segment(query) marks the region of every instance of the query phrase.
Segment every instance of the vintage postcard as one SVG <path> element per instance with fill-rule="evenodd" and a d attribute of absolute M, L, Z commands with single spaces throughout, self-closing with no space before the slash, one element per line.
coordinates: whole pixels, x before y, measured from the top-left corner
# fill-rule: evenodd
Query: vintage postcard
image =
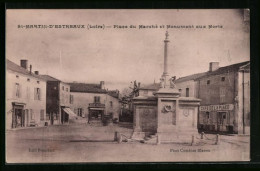
<path fill-rule="evenodd" d="M 6 163 L 42 163 L 135 162 L 210 162 L 250 161 L 250 9 L 155 9 L 148 10 L 120 9 L 6 9 L 6 111 L 5 116 L 6 134 Z"/>

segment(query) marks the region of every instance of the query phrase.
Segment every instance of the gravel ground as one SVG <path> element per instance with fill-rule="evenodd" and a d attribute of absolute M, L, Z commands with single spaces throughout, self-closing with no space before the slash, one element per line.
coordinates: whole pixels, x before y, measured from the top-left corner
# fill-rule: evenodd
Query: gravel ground
<path fill-rule="evenodd" d="M 126 142 L 118 143 L 114 141 L 114 134 L 116 130 L 128 137 L 130 137 L 132 133 L 131 125 L 126 124 L 122 124 L 111 126 L 92 126 L 84 124 L 76 124 L 72 125 L 51 126 L 47 127 L 12 130 L 6 132 L 6 161 L 9 163 L 44 163 L 67 162 L 172 162 L 187 161 L 191 162 L 206 161 L 249 161 L 249 136 L 231 136 L 221 135 L 219 145 L 215 145 L 215 135 L 211 134 L 207 134 L 205 138 L 201 140 L 199 134 L 195 138 L 195 145 L 191 146 L 190 144 L 162 144 L 158 145 L 150 144 L 145 144 L 137 142 Z"/>

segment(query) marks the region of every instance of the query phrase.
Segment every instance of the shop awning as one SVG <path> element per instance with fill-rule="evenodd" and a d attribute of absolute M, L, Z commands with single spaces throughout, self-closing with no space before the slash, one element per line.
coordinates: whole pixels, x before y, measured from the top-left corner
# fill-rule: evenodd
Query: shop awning
<path fill-rule="evenodd" d="M 12 104 L 18 106 L 22 106 L 27 105 L 25 103 L 17 102 L 12 102 Z"/>
<path fill-rule="evenodd" d="M 77 115 L 69 108 L 63 108 L 63 111 L 69 115 L 75 117 L 77 117 Z"/>

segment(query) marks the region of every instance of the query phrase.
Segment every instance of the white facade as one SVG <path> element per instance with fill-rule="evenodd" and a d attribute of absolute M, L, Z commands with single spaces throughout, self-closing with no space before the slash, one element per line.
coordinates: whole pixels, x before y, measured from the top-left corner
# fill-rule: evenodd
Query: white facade
<path fill-rule="evenodd" d="M 17 127 L 22 127 L 20 126 L 26 127 L 34 125 L 37 126 L 43 126 L 45 121 L 46 113 L 46 81 L 35 77 L 33 75 L 29 75 L 23 74 L 6 69 L 6 129 L 9 129 Z M 21 110 L 23 117 L 21 121 L 20 114 L 17 117 L 15 114 L 15 106 L 21 107 Z"/>

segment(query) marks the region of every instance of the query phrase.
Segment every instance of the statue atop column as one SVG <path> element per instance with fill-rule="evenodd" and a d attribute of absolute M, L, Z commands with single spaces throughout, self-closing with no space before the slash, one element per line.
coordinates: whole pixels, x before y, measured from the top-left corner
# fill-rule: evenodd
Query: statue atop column
<path fill-rule="evenodd" d="M 169 35 L 168 32 L 167 30 L 165 34 L 166 38 L 165 40 L 168 40 Z"/>
<path fill-rule="evenodd" d="M 165 81 L 164 77 L 161 77 L 160 80 L 160 88 L 165 88 Z"/>
<path fill-rule="evenodd" d="M 176 76 L 174 76 L 169 79 L 168 68 L 168 43 L 170 42 L 169 39 L 169 34 L 167 30 L 165 34 L 164 47 L 164 71 L 161 77 L 160 82 L 160 88 L 175 88 L 175 84 L 174 81 L 176 80 Z"/>
<path fill-rule="evenodd" d="M 176 76 L 174 76 L 169 79 L 170 83 L 170 88 L 175 88 L 176 87 L 175 84 Z"/>

